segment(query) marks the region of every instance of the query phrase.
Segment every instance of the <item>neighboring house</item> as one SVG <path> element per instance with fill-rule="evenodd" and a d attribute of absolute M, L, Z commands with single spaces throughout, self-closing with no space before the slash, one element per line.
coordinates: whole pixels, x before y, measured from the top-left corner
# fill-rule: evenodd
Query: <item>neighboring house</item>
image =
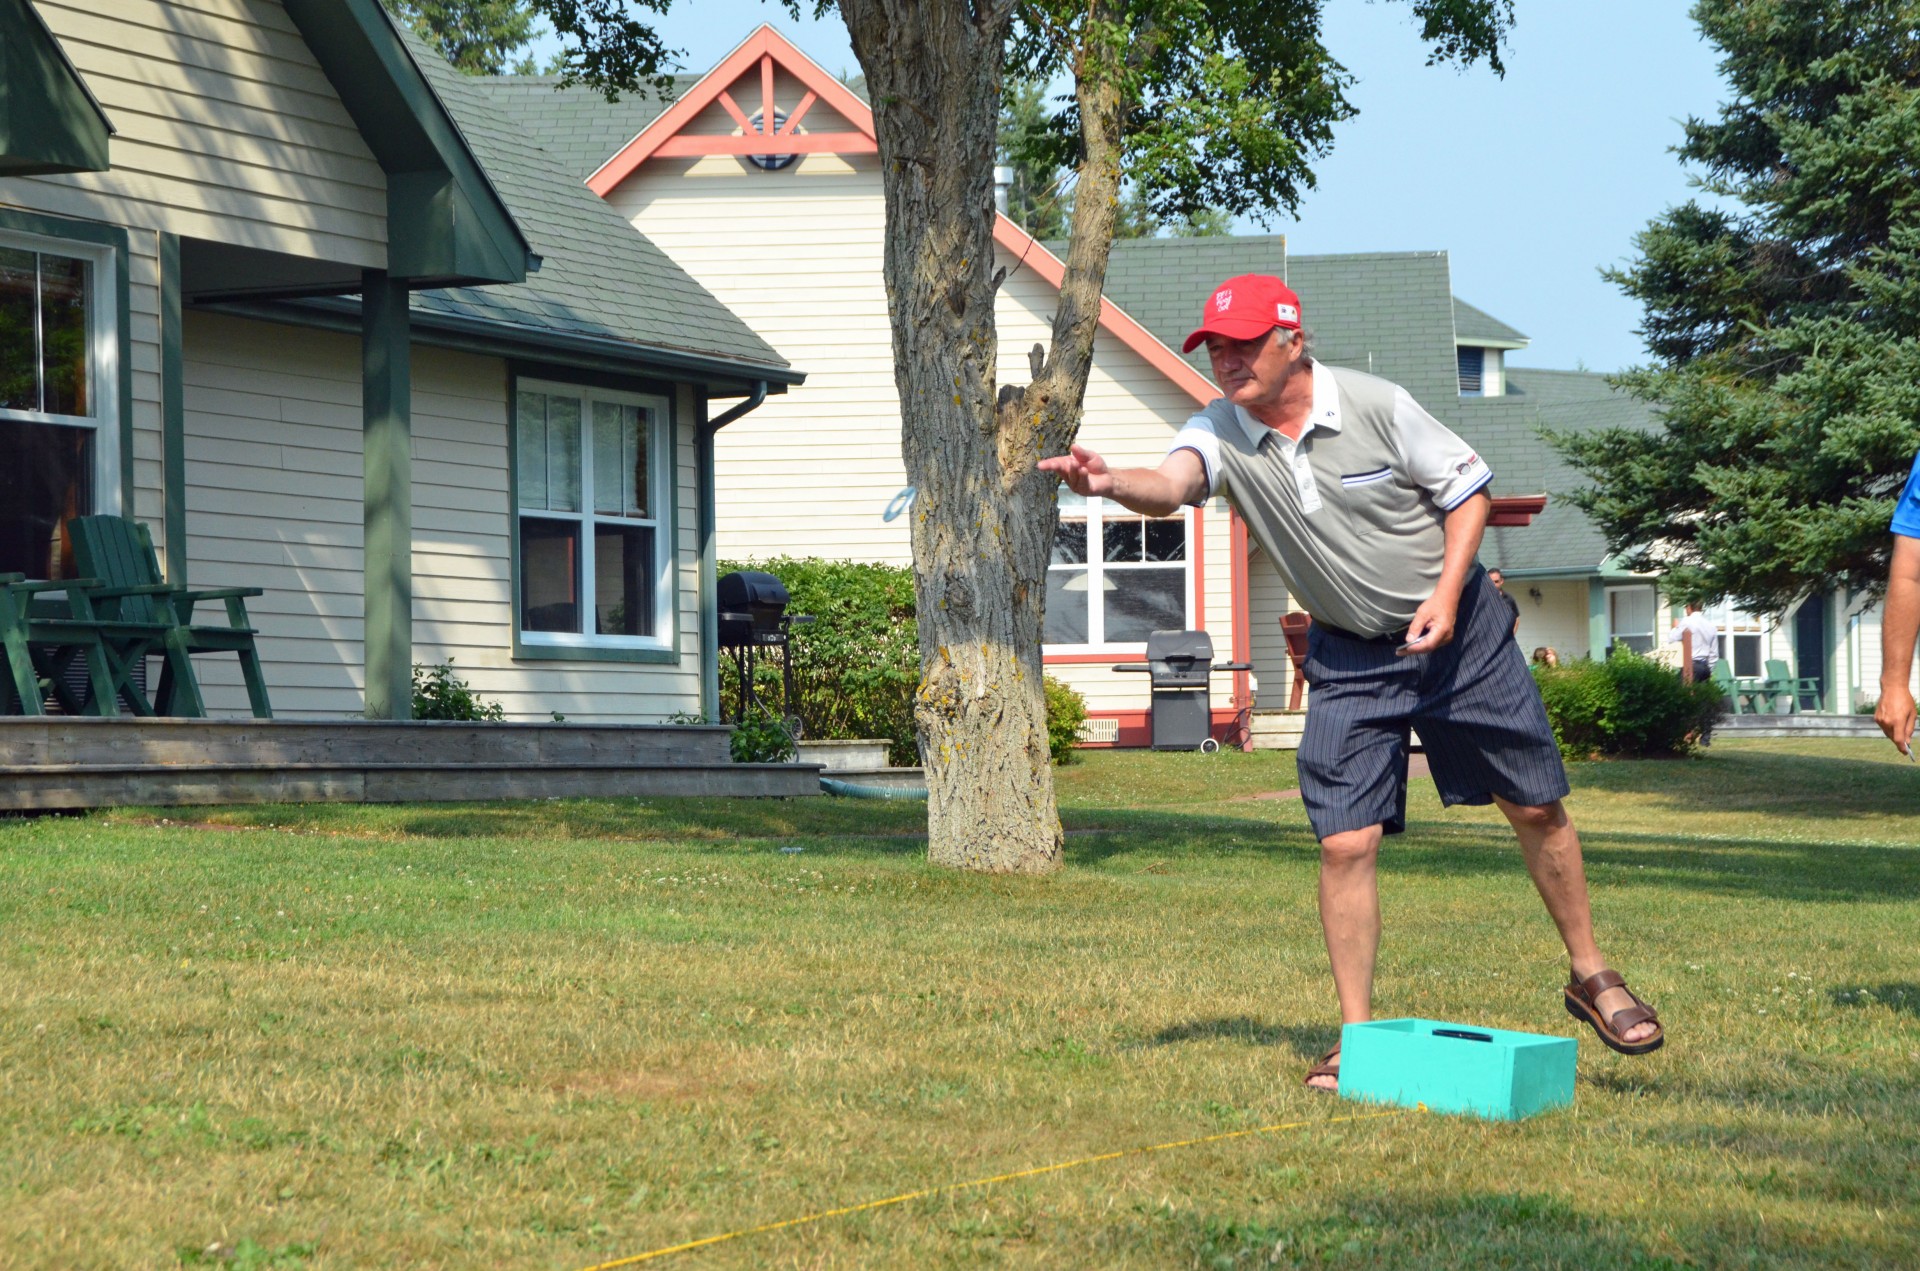
<path fill-rule="evenodd" d="M 308 718 L 403 715 L 410 664 L 445 662 L 514 718 L 645 722 L 714 708 L 712 442 L 731 400 L 778 394 L 803 378 L 758 335 L 540 150 L 371 0 L 44 0 L 0 5 L 10 88 L 0 178 L 0 409 L 0 571 L 70 577 L 64 519 L 85 512 L 123 513 L 151 524 L 171 580 L 267 589 L 251 606 L 276 712 Z M 245 713 L 238 674 L 212 661 L 203 674 L 216 713 Z M 24 46 L 46 95 L 15 93 Z"/>

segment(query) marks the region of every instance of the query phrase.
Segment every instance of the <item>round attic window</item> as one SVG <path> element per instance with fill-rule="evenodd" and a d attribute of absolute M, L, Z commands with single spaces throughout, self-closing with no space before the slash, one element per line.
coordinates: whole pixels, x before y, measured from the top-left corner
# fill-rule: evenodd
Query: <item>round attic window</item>
<path fill-rule="evenodd" d="M 766 171 L 776 171 L 791 166 L 799 156 L 795 154 L 751 154 L 746 156 L 749 162 Z M 773 120 L 773 130 L 777 133 L 785 124 L 787 117 L 784 111 L 775 110 Z M 763 131 L 763 112 L 758 111 L 753 114 L 750 121 L 755 131 Z"/>

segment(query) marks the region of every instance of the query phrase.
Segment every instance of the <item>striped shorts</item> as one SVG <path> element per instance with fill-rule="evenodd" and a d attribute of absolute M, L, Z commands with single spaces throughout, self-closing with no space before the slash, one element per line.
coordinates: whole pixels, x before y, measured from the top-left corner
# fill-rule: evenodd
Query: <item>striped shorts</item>
<path fill-rule="evenodd" d="M 1314 624 L 1302 671 L 1312 690 L 1303 739 L 1297 757 L 1304 805 L 1317 838 L 1381 824 L 1388 835 L 1404 831 L 1410 730 L 1417 730 L 1443 804 L 1488 804 L 1496 796 L 1522 806 L 1541 806 L 1566 796 L 1570 786 L 1537 688 L 1513 634 L 1508 610 L 1478 565 L 1463 588 L 1453 642 L 1428 654 L 1396 656 L 1393 643 L 1376 643 L 1340 635 Z"/>

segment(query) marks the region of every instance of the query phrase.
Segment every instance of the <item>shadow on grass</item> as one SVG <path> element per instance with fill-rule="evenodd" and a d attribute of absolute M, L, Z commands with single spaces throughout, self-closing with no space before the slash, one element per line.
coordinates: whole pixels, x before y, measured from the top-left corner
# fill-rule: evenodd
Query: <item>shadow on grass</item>
<path fill-rule="evenodd" d="M 1674 846 L 1674 836 L 1590 831 L 1584 835 L 1583 855 L 1596 887 L 1614 888 L 1640 886 L 1672 887 L 1730 896 L 1758 896 L 1780 900 L 1819 902 L 1911 899 L 1920 897 L 1920 853 L 1908 848 L 1837 844 L 1797 844 L 1765 839 L 1697 842 L 1689 846 Z M 1483 844 L 1457 841 L 1449 844 L 1391 846 L 1382 853 L 1382 871 L 1461 877 L 1520 870 L 1517 849 L 1505 843 L 1497 850 Z"/>
<path fill-rule="evenodd" d="M 1131 1043 L 1128 1048 L 1140 1049 L 1217 1040 L 1231 1040 L 1262 1047 L 1284 1046 L 1303 1060 L 1317 1059 L 1339 1039 L 1339 1026 L 1323 1024 L 1300 1025 L 1272 1023 L 1245 1016 L 1228 1016 L 1187 1021 L 1166 1026 L 1145 1039 Z"/>
<path fill-rule="evenodd" d="M 1747 809 L 1766 816 L 1843 820 L 1865 817 L 1910 816 L 1920 801 L 1920 771 L 1905 764 L 1841 757 L 1717 748 L 1701 760 L 1591 762 L 1573 767 L 1571 774 L 1578 790 L 1649 796 L 1653 804 L 1689 816 L 1706 806 L 1722 810 Z"/>
<path fill-rule="evenodd" d="M 1829 999 L 1837 1006 L 1860 1008 L 1879 1005 L 1901 1014 L 1920 1016 L 1920 983 L 1908 982 L 1892 982 L 1875 985 L 1836 988 L 1829 992 Z"/>

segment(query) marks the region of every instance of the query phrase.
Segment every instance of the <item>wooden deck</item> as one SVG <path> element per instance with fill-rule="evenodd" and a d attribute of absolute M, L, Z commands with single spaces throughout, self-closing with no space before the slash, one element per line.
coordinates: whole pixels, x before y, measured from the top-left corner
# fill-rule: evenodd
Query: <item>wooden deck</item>
<path fill-rule="evenodd" d="M 735 764 L 729 761 L 727 729 L 716 726 L 265 720 L 0 717 L 0 811 L 35 811 L 119 806 L 289 802 L 381 802 L 692 795 L 787 797 L 819 795 L 819 764 Z"/>

